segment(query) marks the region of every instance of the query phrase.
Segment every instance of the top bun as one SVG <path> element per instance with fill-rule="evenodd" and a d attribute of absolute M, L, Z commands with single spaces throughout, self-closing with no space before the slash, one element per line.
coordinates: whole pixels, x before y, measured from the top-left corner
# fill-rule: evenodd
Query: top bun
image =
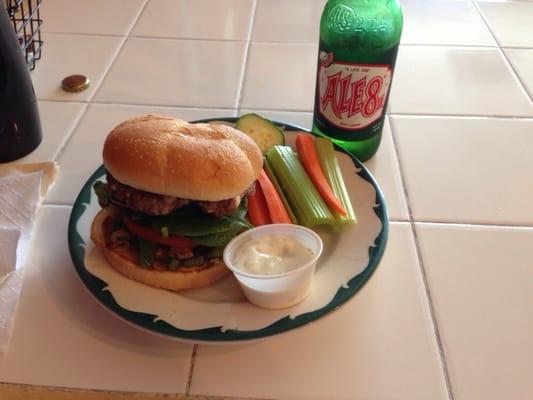
<path fill-rule="evenodd" d="M 155 115 L 146 115 L 124 121 L 112 130 L 104 141 L 103 160 L 106 170 L 118 181 L 137 189 L 153 193 L 193 200 L 216 201 L 232 198 L 241 194 L 255 181 L 261 170 L 263 161 L 261 151 L 252 139 L 243 133 L 229 126 L 222 125 L 194 124 L 169 116 Z"/>

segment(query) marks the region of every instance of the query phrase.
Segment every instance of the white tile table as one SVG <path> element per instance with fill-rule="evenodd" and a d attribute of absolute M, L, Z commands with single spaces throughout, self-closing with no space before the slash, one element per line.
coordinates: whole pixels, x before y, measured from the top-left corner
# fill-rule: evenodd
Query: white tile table
<path fill-rule="evenodd" d="M 367 164 L 381 186 L 387 200 L 391 221 L 390 236 L 384 259 L 369 283 L 350 301 L 334 313 L 302 329 L 257 343 L 220 347 L 185 344 L 141 332 L 108 314 L 84 289 L 75 274 L 67 251 L 66 225 L 74 199 L 86 177 L 100 164 L 101 142 L 111 127 L 128 117 L 149 112 L 177 115 L 188 120 L 253 112 L 307 128 L 311 126 L 319 15 L 326 0 L 116 0 L 43 0 L 43 56 L 32 75 L 39 100 L 45 139 L 37 151 L 18 162 L 56 160 L 60 166 L 59 176 L 40 213 L 14 327 L 14 335 L 7 353 L 0 358 L 0 398 L 98 399 L 162 398 L 347 399 L 527 400 L 533 396 L 533 178 L 533 5 L 532 1 L 404 0 L 405 26 L 381 149 Z M 92 81 L 89 91 L 69 95 L 59 89 L 61 78 L 72 73 L 86 73 Z"/>

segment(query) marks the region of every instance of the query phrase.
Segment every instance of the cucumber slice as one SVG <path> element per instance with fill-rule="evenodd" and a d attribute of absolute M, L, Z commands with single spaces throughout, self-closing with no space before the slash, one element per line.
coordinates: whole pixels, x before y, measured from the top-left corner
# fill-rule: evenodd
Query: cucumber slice
<path fill-rule="evenodd" d="M 249 114 L 245 114 L 238 119 L 235 127 L 246 134 L 254 140 L 264 154 L 268 149 L 276 145 L 285 145 L 285 140 L 283 132 L 280 128 L 270 121 L 254 113 Z"/>

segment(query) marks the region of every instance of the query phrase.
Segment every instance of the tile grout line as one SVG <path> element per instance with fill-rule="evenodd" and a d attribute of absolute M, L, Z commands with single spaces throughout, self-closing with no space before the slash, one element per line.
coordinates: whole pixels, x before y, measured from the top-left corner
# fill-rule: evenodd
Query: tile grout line
<path fill-rule="evenodd" d="M 417 224 L 434 225 L 439 225 L 460 226 L 467 227 L 490 228 L 501 228 L 524 229 L 533 229 L 533 224 L 529 224 L 503 223 L 482 223 L 478 222 L 458 221 L 449 221 L 427 220 L 413 220 L 413 222 Z M 395 220 L 391 222 L 410 222 L 408 221 Z"/>
<path fill-rule="evenodd" d="M 224 42 L 245 42 L 245 39 L 228 39 L 200 37 L 196 38 L 191 37 L 169 36 L 146 35 L 134 34 L 108 33 L 82 32 L 54 31 L 46 31 L 45 34 L 58 35 L 86 36 L 101 37 L 125 37 L 143 39 L 165 40 L 184 41 L 201 41 Z M 134 27 L 137 21 L 137 17 L 133 23 L 132 27 Z M 128 29 L 129 32 L 133 29 Z"/>
<path fill-rule="evenodd" d="M 497 44 L 497 48 L 503 57 L 508 66 L 511 70 L 515 78 L 518 82 L 532 105 L 533 105 L 533 91 L 531 94 L 527 87 L 516 69 L 505 52 L 504 51 L 501 43 L 498 39 L 495 33 L 491 27 L 487 19 L 483 13 L 479 5 L 476 1 L 472 0 L 471 1 L 479 16 Z"/>
<path fill-rule="evenodd" d="M 255 21 L 256 15 L 257 4 L 257 0 L 253 0 L 252 7 L 250 19 L 250 25 L 248 30 L 245 51 L 243 56 L 244 58 L 241 75 L 239 81 L 239 85 L 235 107 L 238 118 L 243 96 L 244 83 L 246 75 L 248 68 L 249 57 L 252 40 L 253 29 Z"/>
<path fill-rule="evenodd" d="M 185 395 L 190 395 L 190 393 L 192 382 L 195 364 L 197 351 L 198 351 L 198 344 L 193 344 L 193 347 L 191 355 L 191 360 L 190 364 L 188 377 L 185 389 Z"/>
<path fill-rule="evenodd" d="M 55 399 L 58 395 L 62 399 L 68 399 L 81 398 L 85 399 L 92 398 L 97 398 L 101 400 L 118 399 L 147 399 L 161 400 L 165 399 L 172 400 L 226 400 L 231 399 L 227 396 L 219 395 L 188 395 L 176 393 L 165 394 L 165 393 L 150 392 L 142 393 L 120 390 L 74 388 L 66 386 L 53 386 L 23 383 L 3 382 L 0 382 L 0 394 L 4 394 L 3 389 L 8 389 L 7 393 L 13 393 L 17 394 L 23 391 L 26 397 L 14 396 L 18 399 L 22 398 Z M 269 398 L 230 397 L 234 400 L 273 400 L 275 399 Z"/>
<path fill-rule="evenodd" d="M 160 104 L 134 103 L 130 103 L 110 101 L 93 101 L 71 100 L 47 98 L 38 98 L 38 101 L 54 102 L 61 103 L 85 104 L 96 105 L 123 106 L 131 107 L 156 108 L 181 109 L 194 110 L 209 110 L 232 111 L 237 109 L 233 107 L 219 106 L 221 107 L 213 106 L 199 106 L 177 105 Z"/>
<path fill-rule="evenodd" d="M 449 400 L 454 400 L 454 395 L 452 387 L 445 355 L 443 347 L 442 340 L 435 313 L 424 262 L 419 244 L 419 241 L 409 199 L 409 195 L 405 183 L 405 177 L 397 142 L 394 133 L 393 121 L 390 118 L 389 121 L 394 150 L 396 154 L 397 164 L 400 174 L 409 217 L 409 221 L 408 222 L 412 232 L 415 247 L 415 251 L 418 261 L 420 271 L 428 308 L 437 345 L 443 377 Z"/>
<path fill-rule="evenodd" d="M 123 37 L 123 39 L 114 55 L 113 56 L 109 65 L 104 72 L 100 81 L 92 96 L 88 99 L 89 105 L 93 102 L 104 83 L 104 82 L 123 49 L 131 33 L 144 11 L 147 5 L 149 0 L 144 0 L 144 2 L 135 18 L 134 17 L 133 21 Z"/>
<path fill-rule="evenodd" d="M 119 33 L 106 33 L 84 32 L 80 32 L 58 31 L 51 31 L 45 30 L 47 31 L 43 31 L 43 34 L 48 35 L 48 34 L 55 35 L 62 35 L 81 36 L 85 36 L 106 37 L 121 37 L 125 36 L 125 34 Z"/>
<path fill-rule="evenodd" d="M 203 37 L 196 38 L 192 37 L 170 36 L 147 35 L 139 34 L 129 34 L 128 38 L 172 40 L 193 41 L 231 42 L 246 42 L 246 39 L 239 39 L 227 38 L 227 39 Z M 467 48 L 494 49 L 498 48 L 498 44 L 493 45 L 485 44 L 465 44 L 443 43 L 400 43 L 400 46 L 415 47 L 444 47 Z M 63 31 L 44 31 L 45 34 L 60 35 L 86 36 L 107 37 L 121 37 L 126 35 L 117 33 L 74 32 Z M 297 45 L 308 46 L 318 46 L 314 41 L 288 42 L 279 41 L 254 40 L 250 41 L 255 44 L 280 45 L 299 46 Z M 532 50 L 533 46 L 513 45 L 509 46 L 503 46 L 504 48 L 515 49 Z"/>
<path fill-rule="evenodd" d="M 497 48 L 497 45 L 481 44 L 461 44 L 441 43 L 400 43 L 400 46 L 413 47 L 443 47 L 466 48 L 493 49 Z"/>
<path fill-rule="evenodd" d="M 506 119 L 529 120 L 533 120 L 533 115 L 529 116 L 525 115 L 508 115 L 454 114 L 417 113 L 402 112 L 386 113 L 390 117 L 417 117 L 440 118 L 461 118 L 484 119 Z M 237 111 L 237 108 L 224 106 L 198 106 L 161 104 L 157 103 L 153 104 L 139 103 L 128 103 L 117 101 L 104 101 L 99 100 L 90 102 L 91 105 L 102 105 L 140 107 L 145 107 L 196 110 L 206 110 Z M 305 113 L 312 114 L 313 111 L 309 109 L 279 109 L 260 107 L 244 107 L 248 110 L 255 111 L 280 112 L 285 113 Z M 38 101 L 83 104 L 89 104 L 89 101 L 77 100 L 73 100 L 46 98 L 38 98 Z"/>
<path fill-rule="evenodd" d="M 449 399 L 454 400 L 454 395 L 453 391 L 448 367 L 442 341 L 442 337 L 439 329 L 432 297 L 429 286 L 424 260 L 422 256 L 418 235 L 416 227 L 415 221 L 411 221 L 410 224 L 415 246 L 415 250 L 419 263 L 419 267 L 421 274 L 427 300 L 427 303 L 433 325 L 434 332 L 439 354 L 446 387 Z"/>
<path fill-rule="evenodd" d="M 533 50 L 533 46 L 529 46 L 513 45 L 504 46 L 500 46 L 501 48 L 517 50 Z"/>
<path fill-rule="evenodd" d="M 529 120 L 533 119 L 533 114 L 528 116 L 526 115 L 521 116 L 517 115 L 493 115 L 483 114 L 485 115 L 477 114 L 444 114 L 422 113 L 396 112 L 387 114 L 392 117 L 415 117 L 448 118 L 460 118 L 483 119 L 510 119 Z"/>
<path fill-rule="evenodd" d="M 59 147 L 55 153 L 55 154 L 52 161 L 57 162 L 62 155 L 72 138 L 75 132 L 78 128 L 83 120 L 89 108 L 90 103 L 85 103 L 85 105 L 79 117 L 75 122 L 72 128 L 66 137 L 64 141 Z"/>
<path fill-rule="evenodd" d="M 412 219 L 406 191 L 405 181 L 400 167 L 399 159 L 395 141 L 392 129 L 392 119 L 391 115 L 386 115 L 386 119 L 388 122 L 393 148 L 394 153 L 396 162 L 395 166 L 399 172 L 399 177 L 402 190 L 403 188 L 403 192 L 405 199 L 405 206 L 407 209 L 407 219 L 391 219 L 389 215 L 389 222 L 404 222 L 410 224 Z"/>
<path fill-rule="evenodd" d="M 494 38 L 496 44 L 491 45 L 483 44 L 464 44 L 442 43 L 400 43 L 400 48 L 401 46 L 410 47 L 440 47 L 457 48 L 472 49 L 476 49 L 476 48 L 485 50 L 490 49 L 497 49 L 503 47 L 511 49 L 515 49 L 532 50 L 533 46 L 522 46 L 518 45 L 506 46 L 501 46 L 490 28 L 487 28 Z M 483 21 L 487 25 L 489 24 L 485 22 L 483 15 L 481 17 Z M 477 7 L 477 3 L 475 0 L 471 0 L 471 2 L 475 3 Z M 482 14 L 478 9 L 477 12 Z"/>
<path fill-rule="evenodd" d="M 72 125 L 71 129 L 68 130 L 63 142 L 59 146 L 51 160 L 57 162 L 58 159 L 74 133 L 79 126 L 85 115 L 89 106 L 89 103 L 81 103 L 82 107 L 82 109 L 78 117 L 74 121 Z"/>
<path fill-rule="evenodd" d="M 145 0 L 145 1 L 136 17 L 134 19 L 131 25 L 125 35 L 117 50 L 112 57 L 111 61 L 106 69 L 97 85 L 93 94 L 85 101 L 81 103 L 87 104 L 86 105 L 73 127 L 72 131 L 67 136 L 65 140 L 55 153 L 53 161 L 57 162 L 64 152 L 72 138 L 76 130 L 80 125 L 87 113 L 92 102 L 101 86 L 104 82 L 119 54 L 124 46 L 129 35 L 145 8 L 149 0 Z M 41 101 L 46 99 L 37 99 Z"/>

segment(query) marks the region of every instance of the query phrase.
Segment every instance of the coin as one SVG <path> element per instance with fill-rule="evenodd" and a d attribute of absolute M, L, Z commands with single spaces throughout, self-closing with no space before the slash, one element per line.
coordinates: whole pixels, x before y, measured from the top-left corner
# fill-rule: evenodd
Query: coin
<path fill-rule="evenodd" d="M 68 92 L 80 92 L 85 90 L 90 86 L 90 82 L 89 78 L 84 75 L 78 74 L 74 75 L 71 75 L 64 78 L 61 85 L 62 89 Z"/>

